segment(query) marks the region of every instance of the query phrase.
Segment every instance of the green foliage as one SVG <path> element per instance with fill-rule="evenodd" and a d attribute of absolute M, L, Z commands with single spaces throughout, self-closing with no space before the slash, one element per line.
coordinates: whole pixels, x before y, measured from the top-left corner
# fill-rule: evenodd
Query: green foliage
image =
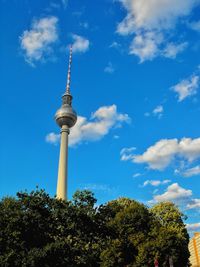
<path fill-rule="evenodd" d="M 88 190 L 80 191 L 78 189 L 78 192 L 77 190 L 73 196 L 73 202 L 75 206 L 82 207 L 82 208 L 85 207 L 93 209 L 95 204 L 98 201 L 94 198 L 94 194 L 90 191 Z"/>
<path fill-rule="evenodd" d="M 42 190 L 36 190 L 29 194 L 26 192 L 17 193 L 17 198 L 5 198 L 0 201 L 0 266 L 5 267 L 60 267 L 64 266 L 71 267 L 81 266 L 94 267 L 153 267 L 155 258 L 157 257 L 161 266 L 169 266 L 168 261 L 168 257 L 172 255 L 175 267 L 186 267 L 188 263 L 189 252 L 188 251 L 188 235 L 183 221 L 184 216 L 173 203 L 160 203 L 149 209 L 145 206 L 133 200 L 126 198 L 120 198 L 98 207 L 95 206 L 97 200 L 90 191 L 77 191 L 74 195 L 72 201 L 63 201 L 52 198 Z"/>
<path fill-rule="evenodd" d="M 175 267 L 183 266 L 187 266 L 189 255 L 188 247 L 189 237 L 185 225 L 182 221 L 186 218 L 173 203 L 169 202 L 162 202 L 157 204 L 150 210 L 159 222 L 160 224 L 159 229 L 159 233 L 157 237 L 157 242 L 159 245 L 159 252 L 161 260 L 163 266 L 167 266 L 169 256 L 172 257 L 173 261 Z"/>

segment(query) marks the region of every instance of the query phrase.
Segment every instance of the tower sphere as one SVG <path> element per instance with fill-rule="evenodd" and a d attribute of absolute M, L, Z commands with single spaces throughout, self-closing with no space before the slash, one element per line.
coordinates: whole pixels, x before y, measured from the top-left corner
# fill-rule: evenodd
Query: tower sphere
<path fill-rule="evenodd" d="M 67 94 L 64 94 L 62 98 L 63 98 L 63 103 L 60 109 L 58 109 L 55 115 L 55 119 L 58 125 L 62 128 L 63 125 L 69 126 L 67 127 L 70 128 L 74 126 L 77 120 L 77 115 L 75 111 L 72 107 L 71 104 L 72 96 Z"/>

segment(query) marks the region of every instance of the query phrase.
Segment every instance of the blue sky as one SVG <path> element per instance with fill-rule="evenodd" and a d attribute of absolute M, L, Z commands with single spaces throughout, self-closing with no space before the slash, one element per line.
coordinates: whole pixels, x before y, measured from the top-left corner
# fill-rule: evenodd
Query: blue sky
<path fill-rule="evenodd" d="M 73 58 L 71 88 L 73 98 L 73 105 L 79 116 L 76 126 L 71 129 L 69 155 L 69 178 L 68 187 L 69 198 L 78 189 L 91 189 L 98 199 L 99 204 L 121 196 L 131 197 L 148 205 L 165 200 L 174 201 L 188 216 L 188 229 L 192 232 L 200 229 L 200 126 L 198 122 L 200 113 L 200 14 L 200 0 L 194 0 L 145 0 L 141 1 L 131 0 L 68 0 L 37 1 L 19 0 L 0 0 L 1 17 L 0 22 L 2 35 L 0 49 L 1 63 L 1 141 L 0 196 L 13 195 L 20 190 L 33 190 L 38 185 L 53 196 L 56 191 L 57 172 L 59 151 L 59 129 L 54 120 L 54 114 L 61 104 L 61 97 L 65 89 L 68 64 L 69 44 L 73 44 Z"/>

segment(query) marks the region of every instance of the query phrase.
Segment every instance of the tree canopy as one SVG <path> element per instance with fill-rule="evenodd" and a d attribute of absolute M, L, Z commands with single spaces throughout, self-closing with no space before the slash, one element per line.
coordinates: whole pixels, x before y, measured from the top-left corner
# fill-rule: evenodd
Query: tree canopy
<path fill-rule="evenodd" d="M 0 266 L 5 267 L 36 267 L 61 266 L 74 267 L 78 266 L 97 267 L 153 267 L 155 259 L 158 259 L 160 266 L 169 266 L 169 257 L 173 257 L 174 267 L 184 267 L 188 266 L 188 260 L 189 256 L 188 247 L 189 238 L 183 221 L 185 217 L 173 203 L 167 202 L 157 204 L 150 209 L 138 202 L 127 198 L 120 198 L 96 207 L 96 200 L 93 193 L 89 191 L 77 191 L 74 195 L 72 201 L 63 201 L 52 198 L 42 190 L 37 190 L 30 193 L 24 192 L 17 193 L 17 198 L 5 197 L 0 202 Z"/>

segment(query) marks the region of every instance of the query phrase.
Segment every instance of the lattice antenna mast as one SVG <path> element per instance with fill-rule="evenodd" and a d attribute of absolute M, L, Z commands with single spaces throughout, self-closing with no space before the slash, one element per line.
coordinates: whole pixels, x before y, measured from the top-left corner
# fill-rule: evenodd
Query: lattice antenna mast
<path fill-rule="evenodd" d="M 66 93 L 67 95 L 71 95 L 70 90 L 71 75 L 71 71 L 72 59 L 72 45 L 70 45 L 70 49 L 69 62 L 68 71 L 67 78 Z"/>

